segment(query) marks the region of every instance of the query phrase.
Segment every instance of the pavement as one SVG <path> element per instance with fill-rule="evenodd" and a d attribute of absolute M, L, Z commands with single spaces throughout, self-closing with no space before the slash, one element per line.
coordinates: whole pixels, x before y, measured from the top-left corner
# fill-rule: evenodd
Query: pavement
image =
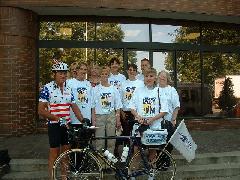
<path fill-rule="evenodd" d="M 196 154 L 213 153 L 240 151 L 240 129 L 220 129 L 218 130 L 213 130 L 205 131 L 195 130 L 189 131 L 193 139 L 196 143 L 198 147 L 196 153 Z M 13 137 L 5 138 L 0 140 L 0 150 L 4 149 L 8 149 L 10 157 L 13 159 L 48 159 L 48 153 L 49 147 L 47 134 L 31 134 L 33 135 L 28 135 L 20 137 Z M 180 154 L 175 150 L 172 152 L 175 154 Z"/>

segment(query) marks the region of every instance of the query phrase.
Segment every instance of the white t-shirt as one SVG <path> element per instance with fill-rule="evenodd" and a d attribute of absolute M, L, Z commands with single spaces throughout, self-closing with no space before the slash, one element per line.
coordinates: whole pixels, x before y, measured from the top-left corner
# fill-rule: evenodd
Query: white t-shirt
<path fill-rule="evenodd" d="M 156 116 L 160 112 L 167 112 L 168 114 L 168 107 L 167 102 L 165 98 L 160 96 L 160 103 L 161 107 L 159 108 L 158 88 L 158 87 L 153 88 L 155 89 L 148 89 L 145 85 L 144 87 L 137 89 L 134 94 L 129 106 L 130 108 L 135 110 L 138 114 L 139 115 L 144 118 L 148 118 Z M 150 128 L 155 127 L 161 127 L 161 122 L 162 118 L 158 120 L 155 120 L 150 126 Z"/>
<path fill-rule="evenodd" d="M 161 98 L 162 96 L 166 98 L 167 100 L 168 105 L 169 109 L 169 113 L 165 115 L 164 119 L 171 121 L 172 116 L 174 109 L 178 107 L 180 108 L 180 104 L 179 97 L 177 90 L 173 87 L 168 85 L 168 86 L 163 88 L 159 87 L 159 93 Z"/>
<path fill-rule="evenodd" d="M 144 81 L 144 75 L 141 73 L 140 73 L 136 75 L 136 79 L 143 81 Z"/>
<path fill-rule="evenodd" d="M 75 101 L 79 108 L 84 118 L 86 118 L 90 120 L 91 122 L 91 117 L 92 99 L 92 87 L 90 82 L 86 80 L 82 81 L 80 81 L 74 78 L 67 80 L 67 83 L 69 87 L 71 87 L 75 100 Z M 70 114 L 72 122 L 71 120 L 71 123 L 74 124 L 81 124 L 81 123 L 76 117 L 74 113 L 71 108 Z"/>
<path fill-rule="evenodd" d="M 126 78 L 123 74 L 119 73 L 117 75 L 113 75 L 111 72 L 109 79 L 108 77 L 108 82 L 112 85 L 114 86 L 119 90 L 122 84 L 126 79 Z"/>
<path fill-rule="evenodd" d="M 113 86 L 112 85 L 108 87 L 103 86 L 100 84 L 93 88 L 93 103 L 92 107 L 96 109 L 95 110 L 96 114 L 109 114 L 115 110 L 122 108 L 122 104 L 121 102 L 120 95 L 117 89 Z"/>
<path fill-rule="evenodd" d="M 48 109 L 50 113 L 55 115 L 59 117 L 63 117 L 68 121 L 70 121 L 70 107 L 72 103 L 75 103 L 75 100 L 72 92 L 70 87 L 67 86 L 65 82 L 63 88 L 63 94 L 61 91 L 59 87 L 54 81 L 51 82 L 43 86 L 40 93 L 39 100 L 41 102 L 47 102 L 48 104 Z"/>
<path fill-rule="evenodd" d="M 129 80 L 124 81 L 122 84 L 122 86 L 120 90 L 120 93 L 122 101 L 123 107 L 122 109 L 125 111 L 130 111 L 129 104 L 134 92 L 139 88 L 144 87 L 144 82 L 140 80 L 136 79 L 137 80 L 132 81 L 128 79 Z"/>

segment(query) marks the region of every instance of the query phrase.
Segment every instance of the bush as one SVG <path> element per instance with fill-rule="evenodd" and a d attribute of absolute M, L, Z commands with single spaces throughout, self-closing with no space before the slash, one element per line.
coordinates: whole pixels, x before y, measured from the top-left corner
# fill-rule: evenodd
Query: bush
<path fill-rule="evenodd" d="M 231 80 L 230 78 L 226 78 L 224 82 L 222 91 L 220 93 L 218 105 L 219 105 L 219 108 L 227 113 L 231 111 L 236 104 L 237 102 L 236 96 L 235 98 L 234 94 L 233 85 Z"/>

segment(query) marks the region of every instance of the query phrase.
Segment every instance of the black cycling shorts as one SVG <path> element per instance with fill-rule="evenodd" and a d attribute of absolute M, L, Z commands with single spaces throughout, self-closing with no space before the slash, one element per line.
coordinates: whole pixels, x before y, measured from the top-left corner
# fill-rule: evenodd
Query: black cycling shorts
<path fill-rule="evenodd" d="M 67 128 L 63 126 L 60 126 L 59 123 L 56 123 L 52 124 L 48 124 L 48 130 L 49 142 L 50 148 L 57 148 L 61 146 L 59 145 L 67 145 L 69 144 L 68 139 L 68 137 Z"/>

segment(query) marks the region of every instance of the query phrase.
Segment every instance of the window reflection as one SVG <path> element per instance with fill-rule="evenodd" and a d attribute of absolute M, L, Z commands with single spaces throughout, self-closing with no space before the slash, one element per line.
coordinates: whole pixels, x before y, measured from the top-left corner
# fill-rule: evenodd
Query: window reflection
<path fill-rule="evenodd" d="M 176 34 L 176 32 L 180 27 L 181 26 L 164 25 L 160 25 L 152 24 L 152 41 L 154 42 L 171 43 L 175 41 L 176 37 L 175 32 Z"/>
<path fill-rule="evenodd" d="M 139 73 L 143 72 L 141 70 L 141 60 L 145 58 L 149 59 L 149 51 L 128 51 L 128 63 L 133 63 L 137 65 L 138 67 L 138 71 Z"/>
<path fill-rule="evenodd" d="M 204 84 L 208 84 L 211 95 L 212 93 L 211 102 L 211 106 L 212 112 L 211 116 L 216 117 L 226 116 L 231 117 L 236 117 L 236 110 L 237 106 L 232 107 L 228 112 L 222 110 L 219 106 L 219 99 L 223 89 L 223 85 L 226 78 L 231 78 L 232 84 L 232 88 L 233 92 L 232 97 L 234 98 L 240 99 L 239 86 L 240 88 L 240 64 L 239 55 L 235 54 L 217 53 L 203 53 L 203 70 Z M 230 88 L 227 93 L 226 96 L 230 93 Z M 226 98 L 226 102 L 230 100 L 230 98 Z"/>
<path fill-rule="evenodd" d="M 123 41 L 124 37 L 124 33 L 121 28 L 120 24 L 116 23 L 97 23 L 96 32 L 96 40 L 99 41 Z"/>
<path fill-rule="evenodd" d="M 200 36 L 200 31 L 198 26 L 181 26 L 163 25 L 159 25 L 153 24 L 152 27 L 152 40 L 153 42 L 172 43 L 176 42 L 181 43 L 197 43 Z"/>
<path fill-rule="evenodd" d="M 239 45 L 240 43 L 240 33 L 239 29 L 229 29 L 221 27 L 203 27 L 202 30 L 203 42 L 204 44 L 215 45 L 225 44 L 232 45 Z"/>
<path fill-rule="evenodd" d="M 40 22 L 40 28 L 39 39 L 42 40 L 69 40 L 88 41 L 93 41 L 95 38 L 95 24 L 92 22 Z"/>
<path fill-rule="evenodd" d="M 121 24 L 121 29 L 124 33 L 124 37 L 123 41 L 126 42 L 149 42 L 149 25 L 147 24 Z"/>
<path fill-rule="evenodd" d="M 153 67 L 159 72 L 163 70 L 165 70 L 169 71 L 172 76 L 173 68 L 173 62 L 172 53 L 170 52 L 153 52 Z"/>
<path fill-rule="evenodd" d="M 184 116 L 198 116 L 203 114 L 201 113 L 206 113 L 210 109 L 202 110 L 201 103 L 201 73 L 200 58 L 199 53 L 193 52 L 189 52 L 179 51 L 181 52 L 177 52 L 177 74 L 178 82 L 177 86 L 180 98 L 181 105 L 180 114 Z M 206 95 L 207 99 L 208 95 Z"/>

